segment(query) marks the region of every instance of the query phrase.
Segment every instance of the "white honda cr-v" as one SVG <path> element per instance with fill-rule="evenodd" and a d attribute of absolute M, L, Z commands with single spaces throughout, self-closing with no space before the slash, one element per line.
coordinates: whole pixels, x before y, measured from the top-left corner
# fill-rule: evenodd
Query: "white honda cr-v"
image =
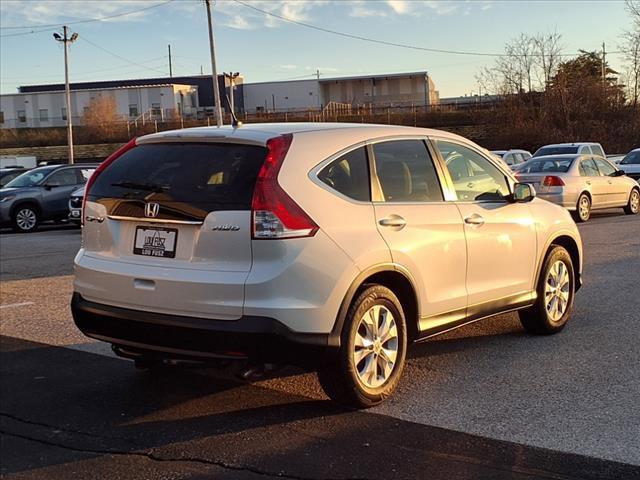
<path fill-rule="evenodd" d="M 531 186 L 516 183 L 510 171 L 469 140 L 441 131 L 395 126 L 302 123 L 248 125 L 236 128 L 196 128 L 150 135 L 133 140 L 104 161 L 86 185 L 83 244 L 75 260 L 75 278 L 72 310 L 76 324 L 86 335 L 111 343 L 115 352 L 146 368 L 168 360 L 230 358 L 299 364 L 316 368 L 325 391 L 335 400 L 364 408 L 378 403 L 393 392 L 401 376 L 409 344 L 497 313 L 518 310 L 525 331 L 544 335 L 561 331 L 571 315 L 575 292 L 581 284 L 582 246 L 577 229 L 567 210 L 537 198 Z"/>

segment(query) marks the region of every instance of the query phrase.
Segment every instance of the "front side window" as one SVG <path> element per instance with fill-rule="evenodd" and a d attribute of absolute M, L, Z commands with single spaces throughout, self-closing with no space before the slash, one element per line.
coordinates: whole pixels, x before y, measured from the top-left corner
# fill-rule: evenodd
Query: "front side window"
<path fill-rule="evenodd" d="M 76 185 L 78 181 L 76 174 L 75 169 L 64 169 L 59 171 L 52 174 L 46 181 L 46 185 L 51 186 L 65 186 Z"/>
<path fill-rule="evenodd" d="M 355 200 L 362 201 L 370 201 L 370 185 L 368 161 L 365 147 L 361 147 L 346 154 L 335 160 L 325 167 L 318 175 L 318 179 L 340 193 Z"/>
<path fill-rule="evenodd" d="M 600 174 L 593 159 L 592 158 L 582 160 L 580 164 L 580 168 L 579 168 L 581 176 L 593 177 L 594 176 L 600 176 Z"/>
<path fill-rule="evenodd" d="M 437 140 L 436 145 L 442 156 L 452 179 L 457 196 L 459 201 L 488 201 L 503 200 L 510 192 L 506 177 L 496 166 L 477 152 L 463 145 L 447 141 Z"/>
<path fill-rule="evenodd" d="M 640 164 L 640 150 L 638 151 L 633 151 L 626 155 L 620 163 L 622 165 L 636 165 Z"/>
<path fill-rule="evenodd" d="M 579 153 L 587 155 L 591 155 L 593 153 L 591 150 L 589 146 L 582 146 L 580 149 Z"/>
<path fill-rule="evenodd" d="M 376 172 L 385 202 L 434 202 L 443 200 L 442 191 L 434 165 L 424 142 L 420 140 L 399 140 L 373 144 Z"/>
<path fill-rule="evenodd" d="M 599 156 L 605 158 L 605 155 L 603 150 L 600 145 L 593 145 L 592 144 L 591 149 L 594 154 Z"/>
<path fill-rule="evenodd" d="M 49 118 L 48 113 L 48 109 L 40 109 L 39 112 L 39 117 L 40 121 L 48 121 Z"/>
<path fill-rule="evenodd" d="M 616 168 L 614 167 L 608 162 L 599 158 L 596 158 L 595 161 L 602 175 L 609 176 L 615 173 L 616 172 Z"/>

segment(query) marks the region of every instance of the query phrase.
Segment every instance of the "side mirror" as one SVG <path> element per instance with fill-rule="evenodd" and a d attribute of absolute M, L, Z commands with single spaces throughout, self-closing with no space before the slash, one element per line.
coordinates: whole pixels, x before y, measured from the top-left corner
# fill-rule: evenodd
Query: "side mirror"
<path fill-rule="evenodd" d="M 611 177 L 617 177 L 624 176 L 626 173 L 622 170 L 617 170 L 610 174 Z"/>
<path fill-rule="evenodd" d="M 534 188 L 531 184 L 523 183 L 515 183 L 512 198 L 514 202 L 519 203 L 523 203 L 532 201 L 536 196 L 536 192 Z"/>
<path fill-rule="evenodd" d="M 44 184 L 43 186 L 46 190 L 50 190 L 54 188 L 56 188 L 60 185 L 52 184 Z"/>

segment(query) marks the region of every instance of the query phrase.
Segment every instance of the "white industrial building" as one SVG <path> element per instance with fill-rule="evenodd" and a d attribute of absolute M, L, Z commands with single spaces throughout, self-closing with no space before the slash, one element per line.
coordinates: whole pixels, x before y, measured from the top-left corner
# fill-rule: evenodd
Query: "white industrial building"
<path fill-rule="evenodd" d="M 134 120 L 144 114 L 159 119 L 182 115 L 186 116 L 195 115 L 198 109 L 198 91 L 197 86 L 177 84 L 150 85 L 82 90 L 71 90 L 72 122 L 77 125 L 83 125 L 83 114 L 93 99 L 110 96 L 115 99 L 118 115 L 123 120 Z M 0 128 L 24 128 L 61 127 L 66 125 L 66 103 L 64 91 L 43 91 L 45 92 L 22 93 L 0 95 Z"/>
<path fill-rule="evenodd" d="M 273 82 L 247 83 L 243 84 L 244 109 L 248 114 L 263 111 L 296 111 L 321 109 L 332 102 L 343 104 L 377 107 L 424 106 L 438 104 L 439 94 L 429 74 L 425 71 L 417 72 L 377 75 L 371 75 Z"/>

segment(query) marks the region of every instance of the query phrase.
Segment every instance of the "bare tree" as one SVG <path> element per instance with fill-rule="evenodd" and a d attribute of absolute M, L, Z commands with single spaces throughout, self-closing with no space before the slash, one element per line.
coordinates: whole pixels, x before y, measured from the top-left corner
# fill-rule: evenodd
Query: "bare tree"
<path fill-rule="evenodd" d="M 540 33 L 532 37 L 532 41 L 535 48 L 535 60 L 536 64 L 541 71 L 544 85 L 542 86 L 546 89 L 557 69 L 560 62 L 560 53 L 562 49 L 561 39 L 562 35 L 556 31 L 551 33 Z"/>
<path fill-rule="evenodd" d="M 116 101 L 113 96 L 99 96 L 92 99 L 86 108 L 83 115 L 83 122 L 86 132 L 97 140 L 106 140 L 111 139 L 118 129 L 118 121 L 122 120 L 121 116 L 118 114 Z"/>
<path fill-rule="evenodd" d="M 631 29 L 624 32 L 622 36 L 623 40 L 621 48 L 625 65 L 625 81 L 629 98 L 633 106 L 637 109 L 640 99 L 640 0 L 626 0 L 626 8 L 631 16 L 633 23 Z"/>

